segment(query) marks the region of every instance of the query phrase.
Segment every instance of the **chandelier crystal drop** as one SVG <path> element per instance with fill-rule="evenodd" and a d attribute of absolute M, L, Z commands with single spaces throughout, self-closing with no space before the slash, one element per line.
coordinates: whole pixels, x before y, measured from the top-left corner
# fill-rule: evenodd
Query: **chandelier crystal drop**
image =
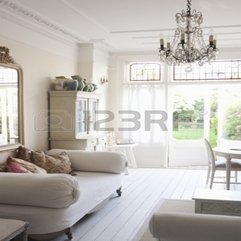
<path fill-rule="evenodd" d="M 201 66 L 205 63 L 215 59 L 218 50 L 216 46 L 217 42 L 212 33 L 209 37 L 209 42 L 206 46 L 203 36 L 203 31 L 200 26 L 203 21 L 202 13 L 195 10 L 191 11 L 191 0 L 187 0 L 187 10 L 182 10 L 182 12 L 176 14 L 177 29 L 175 31 L 174 38 L 172 43 L 168 42 L 165 47 L 164 42 L 163 38 L 160 39 L 160 46 L 159 50 L 160 60 L 170 65 L 174 64 L 178 65 L 183 64 L 189 64 L 190 69 L 190 64 L 196 62 Z"/>

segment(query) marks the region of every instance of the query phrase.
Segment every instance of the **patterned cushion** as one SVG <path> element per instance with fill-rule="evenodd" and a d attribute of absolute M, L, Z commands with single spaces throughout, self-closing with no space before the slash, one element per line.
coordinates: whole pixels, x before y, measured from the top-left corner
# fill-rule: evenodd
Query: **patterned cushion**
<path fill-rule="evenodd" d="M 33 163 L 31 163 L 27 161 L 21 160 L 23 159 L 14 158 L 9 156 L 7 160 L 7 163 L 16 163 L 20 165 L 29 171 L 33 173 L 41 174 L 45 174 L 48 172 L 42 168 L 38 166 Z"/>
<path fill-rule="evenodd" d="M 16 150 L 16 157 L 23 160 L 30 162 L 31 162 L 31 150 L 30 150 L 23 146 L 19 146 Z"/>
<path fill-rule="evenodd" d="M 63 152 L 58 155 L 48 155 L 43 152 L 37 152 L 33 151 L 32 154 L 32 162 L 39 166 L 43 168 L 49 173 L 65 173 L 69 174 L 71 171 L 71 163 L 68 156 L 66 152 Z"/>
<path fill-rule="evenodd" d="M 30 171 L 25 168 L 20 164 L 16 162 L 12 161 L 11 160 L 10 158 L 7 162 L 7 167 L 6 165 L 7 172 L 20 173 L 31 173 Z"/>

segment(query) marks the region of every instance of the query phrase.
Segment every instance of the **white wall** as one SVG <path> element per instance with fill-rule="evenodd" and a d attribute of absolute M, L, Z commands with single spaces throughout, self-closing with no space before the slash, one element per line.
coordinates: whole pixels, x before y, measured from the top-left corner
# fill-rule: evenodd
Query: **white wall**
<path fill-rule="evenodd" d="M 81 66 L 79 62 L 79 57 L 81 53 L 79 45 L 56 37 L 46 32 L 40 31 L 36 29 L 29 29 L 20 24 L 0 18 L 0 27 L 3 31 L 0 34 L 0 45 L 8 47 L 10 50 L 10 55 L 22 66 L 24 76 L 23 83 L 24 88 L 23 92 L 24 108 L 25 146 L 32 149 L 39 150 L 48 149 L 48 143 L 47 112 L 48 102 L 47 96 L 51 85 L 51 79 L 55 78 L 55 76 L 62 75 L 68 77 L 72 75 L 81 74 Z"/>

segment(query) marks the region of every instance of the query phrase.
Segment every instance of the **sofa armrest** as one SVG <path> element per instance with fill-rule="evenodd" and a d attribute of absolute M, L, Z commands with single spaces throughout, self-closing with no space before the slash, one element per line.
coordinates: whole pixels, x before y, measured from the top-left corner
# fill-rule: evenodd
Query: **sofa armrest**
<path fill-rule="evenodd" d="M 64 208 L 69 206 L 77 201 L 79 197 L 80 193 L 79 189 L 78 182 L 75 178 L 69 175 L 65 174 L 38 174 L 0 173 L 0 204 L 22 205 L 43 207 L 52 208 Z"/>
<path fill-rule="evenodd" d="M 124 172 L 127 164 L 127 160 L 125 156 L 123 154 L 114 152 L 104 152 L 106 151 L 100 152 L 95 152 L 76 150 L 67 150 L 57 149 L 53 149 L 47 152 L 50 154 L 57 154 L 62 152 L 65 151 L 68 155 L 70 159 L 72 165 L 71 165 L 74 170 L 83 171 L 88 171 L 114 173 L 119 174 Z"/>
<path fill-rule="evenodd" d="M 225 241 L 230 240 L 235 241 L 239 241 L 241 236 L 241 217 L 219 215 L 215 215 L 187 213 L 175 213 L 158 213 L 154 214 L 149 224 L 150 230 L 154 237 L 159 239 L 163 241 L 198 241 Z"/>

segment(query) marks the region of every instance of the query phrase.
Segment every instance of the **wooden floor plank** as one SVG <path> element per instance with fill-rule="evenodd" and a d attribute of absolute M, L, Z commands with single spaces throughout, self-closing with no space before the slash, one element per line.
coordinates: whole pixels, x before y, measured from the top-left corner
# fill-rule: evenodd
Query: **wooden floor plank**
<path fill-rule="evenodd" d="M 163 193 L 162 197 L 163 199 L 167 199 L 171 198 L 176 189 L 178 189 L 179 184 L 181 181 L 185 176 L 185 174 L 186 170 L 178 170 L 175 174 L 174 172 L 171 180 L 165 191 Z M 172 172 L 176 169 L 166 169 L 168 172 L 172 171 Z"/>
<path fill-rule="evenodd" d="M 196 171 L 197 170 L 187 170 L 186 169 L 185 174 L 181 180 L 180 181 L 177 187 L 171 197 L 173 199 L 181 199 L 183 194 L 185 191 L 185 189 L 189 188 L 189 184 L 192 183 L 194 176 L 193 178 L 192 173 Z"/>
<path fill-rule="evenodd" d="M 201 177 L 202 179 L 201 173 L 200 171 L 194 170 L 193 169 L 191 176 L 190 175 L 189 181 L 186 185 L 186 188 L 184 188 L 183 193 L 181 197 L 181 199 L 192 199 L 194 193 L 197 187 L 200 182 Z M 206 186 L 205 185 L 204 181 L 203 183 L 202 181 L 202 187 Z"/>

